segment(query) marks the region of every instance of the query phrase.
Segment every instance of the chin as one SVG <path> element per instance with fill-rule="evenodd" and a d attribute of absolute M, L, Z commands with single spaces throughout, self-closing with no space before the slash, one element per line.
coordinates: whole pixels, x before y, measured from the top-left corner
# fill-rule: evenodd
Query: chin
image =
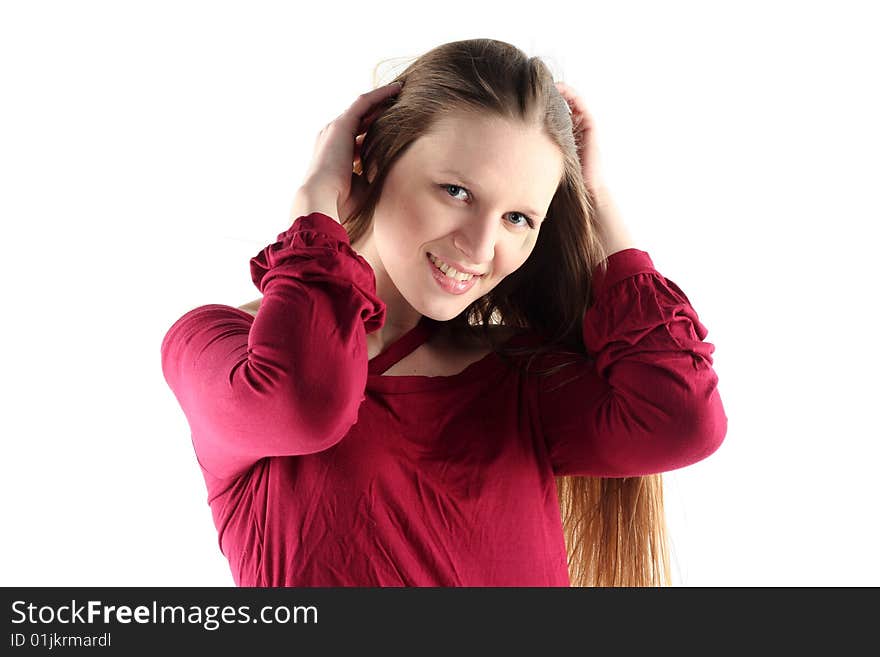
<path fill-rule="evenodd" d="M 439 322 L 443 322 L 451 320 L 461 314 L 469 304 L 463 306 L 459 306 L 451 304 L 444 308 L 438 308 L 422 310 L 419 311 L 422 315 Z"/>
<path fill-rule="evenodd" d="M 440 322 L 444 322 L 449 320 L 456 316 L 459 313 L 445 312 L 421 312 L 422 315 L 436 321 Z"/>

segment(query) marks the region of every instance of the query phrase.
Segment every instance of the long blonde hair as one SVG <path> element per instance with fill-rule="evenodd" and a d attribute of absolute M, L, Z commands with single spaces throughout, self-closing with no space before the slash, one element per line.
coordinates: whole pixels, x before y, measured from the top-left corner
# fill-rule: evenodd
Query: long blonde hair
<path fill-rule="evenodd" d="M 553 76 L 541 58 L 530 57 L 512 45 L 492 39 L 472 39 L 443 44 L 418 57 L 393 79 L 405 82 L 401 92 L 386 100 L 384 111 L 370 127 L 361 147 L 362 171 L 371 172 L 371 185 L 362 206 L 349 217 L 341 218 L 353 244 L 369 229 L 387 172 L 407 147 L 448 113 L 469 110 L 530 124 L 539 123 L 547 136 L 557 144 L 564 159 L 564 174 L 552 201 L 534 249 L 524 264 L 448 323 L 453 334 L 481 334 L 500 355 L 528 354 L 528 362 L 546 352 L 569 353 L 574 360 L 592 360 L 583 345 L 582 322 L 586 309 L 592 304 L 592 272 L 606 265 L 593 202 L 582 178 L 575 134 L 567 105 L 554 85 Z M 575 476 L 555 477 L 568 556 L 569 574 L 572 586 L 671 586 L 662 474 L 619 478 Z M 495 343 L 488 326 L 499 323 L 530 329 L 546 338 L 538 347 L 505 348 Z M 542 371 L 550 375 L 565 364 Z"/>

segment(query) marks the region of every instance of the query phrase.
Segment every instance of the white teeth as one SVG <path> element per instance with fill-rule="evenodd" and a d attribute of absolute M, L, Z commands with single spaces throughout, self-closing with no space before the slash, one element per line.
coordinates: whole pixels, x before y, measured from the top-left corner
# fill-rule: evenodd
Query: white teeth
<path fill-rule="evenodd" d="M 475 276 L 473 274 L 463 273 L 459 272 L 449 265 L 441 261 L 432 254 L 428 254 L 431 260 L 447 277 L 462 281 L 469 280 Z"/>

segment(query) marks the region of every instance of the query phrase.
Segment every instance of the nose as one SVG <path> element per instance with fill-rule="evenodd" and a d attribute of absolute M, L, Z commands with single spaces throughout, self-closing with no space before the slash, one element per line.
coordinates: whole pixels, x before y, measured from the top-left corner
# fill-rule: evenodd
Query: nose
<path fill-rule="evenodd" d="M 460 259 L 466 264 L 476 267 L 482 267 L 493 260 L 499 225 L 499 221 L 494 213 L 475 216 L 457 231 L 453 239 L 453 244 L 461 254 Z"/>

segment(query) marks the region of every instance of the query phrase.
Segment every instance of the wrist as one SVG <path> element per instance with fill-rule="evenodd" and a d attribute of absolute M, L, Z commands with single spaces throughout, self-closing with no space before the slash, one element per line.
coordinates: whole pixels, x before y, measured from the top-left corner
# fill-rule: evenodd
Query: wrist
<path fill-rule="evenodd" d="M 303 185 L 296 191 L 291 211 L 291 221 L 314 212 L 319 212 L 339 222 L 338 209 L 338 192 L 307 185 Z"/>
<path fill-rule="evenodd" d="M 599 181 L 594 184 L 587 187 L 594 205 L 599 206 L 606 206 L 613 205 L 613 201 L 610 189 L 604 181 Z"/>
<path fill-rule="evenodd" d="M 622 216 L 607 187 L 603 186 L 594 189 L 591 193 L 601 240 L 608 256 L 619 251 L 636 247 L 628 228 L 623 220 Z"/>

